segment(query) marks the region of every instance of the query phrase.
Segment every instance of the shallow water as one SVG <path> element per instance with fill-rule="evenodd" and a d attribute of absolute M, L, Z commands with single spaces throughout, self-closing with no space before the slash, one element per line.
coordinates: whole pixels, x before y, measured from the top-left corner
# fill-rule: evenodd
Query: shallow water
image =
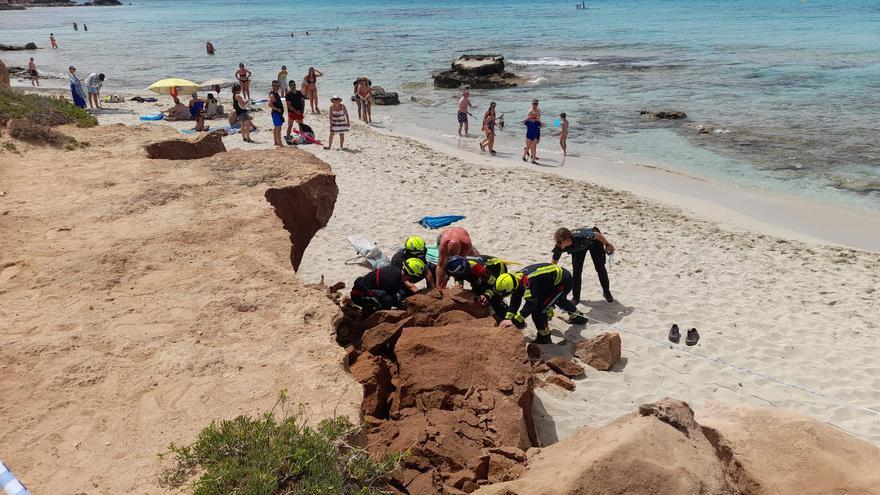
<path fill-rule="evenodd" d="M 377 117 L 401 131 L 408 124 L 454 136 L 456 91 L 432 89 L 429 73 L 444 68 L 460 53 L 502 53 L 508 60 L 508 69 L 529 79 L 529 84 L 512 90 L 474 91 L 477 118 L 492 99 L 510 124 L 523 117 L 531 97 L 539 98 L 548 124 L 564 110 L 572 123 L 571 143 L 582 151 L 611 149 L 653 162 L 726 181 L 880 210 L 880 146 L 876 145 L 880 110 L 880 4 L 864 0 L 813 1 L 769 0 L 728 1 L 690 0 L 591 1 L 586 10 L 575 10 L 574 2 L 478 1 L 452 0 L 441 3 L 389 0 L 358 4 L 346 2 L 190 1 L 143 0 L 123 7 L 50 8 L 0 12 L 0 42 L 48 44 L 48 32 L 55 32 L 60 50 L 41 50 L 35 55 L 42 71 L 62 73 L 73 63 L 84 75 L 96 70 L 108 74 L 105 93 L 117 88 L 141 89 L 161 77 L 178 76 L 198 81 L 231 75 L 241 60 L 254 72 L 254 94 L 262 94 L 283 62 L 298 82 L 311 64 L 326 72 L 319 85 L 323 104 L 331 93 L 350 94 L 353 77 L 364 74 L 388 90 L 400 92 L 403 106 L 377 109 Z M 638 116 L 642 109 L 670 109 L 686 111 L 690 122 L 718 129 L 705 135 L 679 122 L 645 121 Z M 6 64 L 25 65 L 28 52 L 4 52 Z M 511 124 L 500 137 L 514 143 L 521 131 Z M 210 39 L 218 55 L 206 57 L 203 44 Z M 71 30 L 73 21 L 89 24 L 89 32 Z M 554 144 L 545 138 L 541 146 L 553 150 Z"/>

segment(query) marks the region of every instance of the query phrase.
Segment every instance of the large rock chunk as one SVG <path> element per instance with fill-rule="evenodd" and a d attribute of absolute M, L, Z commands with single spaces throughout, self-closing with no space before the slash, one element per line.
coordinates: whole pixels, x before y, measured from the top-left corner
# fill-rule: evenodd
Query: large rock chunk
<path fill-rule="evenodd" d="M 334 176 L 331 172 L 329 166 L 306 151 L 287 149 L 284 154 L 290 166 L 306 170 L 311 169 L 307 180 L 296 186 L 268 189 L 265 194 L 266 199 L 272 204 L 276 214 L 283 222 L 284 227 L 290 234 L 291 247 L 290 258 L 294 270 L 298 269 L 305 249 L 316 232 L 326 224 L 332 215 L 338 191 Z"/>
<path fill-rule="evenodd" d="M 451 69 L 463 75 L 482 76 L 493 74 L 503 74 L 505 69 L 504 57 L 500 55 L 462 55 L 457 60 L 452 63 Z"/>
<path fill-rule="evenodd" d="M 441 291 L 436 290 L 425 294 L 416 294 L 406 299 L 406 311 L 413 316 L 412 326 L 428 326 L 437 325 L 440 317 L 446 322 L 456 318 L 448 313 L 455 311 L 461 311 L 475 318 L 484 318 L 489 316 L 488 308 L 476 303 L 476 296 L 473 292 L 456 289 L 450 289 Z"/>
<path fill-rule="evenodd" d="M 388 363 L 385 359 L 369 354 L 362 354 L 350 367 L 350 371 L 354 379 L 361 383 L 364 389 L 364 397 L 361 410 L 364 415 L 379 418 L 387 417 L 389 394 L 393 388 L 391 370 Z"/>
<path fill-rule="evenodd" d="M 568 359 L 558 356 L 549 359 L 546 362 L 549 368 L 558 373 L 567 377 L 571 378 L 580 376 L 584 374 L 584 369 L 580 366 L 572 362 Z"/>
<path fill-rule="evenodd" d="M 146 145 L 145 148 L 148 158 L 155 159 L 182 160 L 190 160 L 210 157 L 218 153 L 227 151 L 223 143 L 221 134 L 217 133 L 211 132 L 190 140 L 186 139 L 176 139 L 163 141 Z"/>
<path fill-rule="evenodd" d="M 580 359 L 595 369 L 602 371 L 610 371 L 621 357 L 621 340 L 618 333 L 603 333 L 587 341 L 577 342 L 575 355 Z"/>
<path fill-rule="evenodd" d="M 670 119 L 683 119 L 687 118 L 687 114 L 682 111 L 640 111 L 640 115 L 644 118 L 651 119 L 659 119 L 663 120 Z"/>

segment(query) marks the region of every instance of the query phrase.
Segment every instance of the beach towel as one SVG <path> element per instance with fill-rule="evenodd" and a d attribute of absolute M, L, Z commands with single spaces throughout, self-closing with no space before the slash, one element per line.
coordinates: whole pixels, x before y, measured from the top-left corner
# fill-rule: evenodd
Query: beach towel
<path fill-rule="evenodd" d="M 430 229 L 435 229 L 447 226 L 455 222 L 466 218 L 465 216 L 453 215 L 449 215 L 445 216 L 426 216 L 417 222 L 424 227 Z"/>
<path fill-rule="evenodd" d="M 372 241 L 361 236 L 351 236 L 347 238 L 358 254 L 354 257 L 346 260 L 346 264 L 361 263 L 366 262 L 374 269 L 390 266 L 391 262 L 382 252 L 380 248 Z"/>
<path fill-rule="evenodd" d="M 70 86 L 71 94 L 73 101 L 75 105 L 81 108 L 86 108 L 86 98 L 85 93 L 82 86 L 82 81 L 78 79 L 75 75 L 72 74 L 68 77 Z"/>

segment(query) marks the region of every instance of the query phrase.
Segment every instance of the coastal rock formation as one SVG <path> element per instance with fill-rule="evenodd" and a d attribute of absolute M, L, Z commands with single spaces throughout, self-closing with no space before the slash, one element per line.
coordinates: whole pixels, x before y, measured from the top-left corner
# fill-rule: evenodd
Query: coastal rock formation
<path fill-rule="evenodd" d="M 584 369 L 580 366 L 567 359 L 557 356 L 545 361 L 549 368 L 558 373 L 569 378 L 572 378 L 580 376 L 584 374 Z"/>
<path fill-rule="evenodd" d="M 462 86 L 466 87 L 484 89 L 508 88 L 517 86 L 523 80 L 504 70 L 504 57 L 499 55 L 461 55 L 452 65 L 451 69 L 433 75 L 435 87 L 444 88 L 457 88 Z"/>
<path fill-rule="evenodd" d="M 602 371 L 610 371 L 621 357 L 621 340 L 618 333 L 603 333 L 589 340 L 576 343 L 575 355 L 584 362 L 596 369 Z"/>
<path fill-rule="evenodd" d="M 333 341 L 332 320 L 339 308 L 321 292 L 305 286 L 291 271 L 287 234 L 263 197 L 264 190 L 303 186 L 317 177 L 332 176 L 329 166 L 301 149 L 232 150 L 199 160 L 149 160 L 142 149 L 145 144 L 180 136 L 176 130 L 165 126 L 109 126 L 86 129 L 71 126 L 63 130 L 91 147 L 69 151 L 21 145 L 20 154 L 0 153 L 3 201 L 16 205 L 5 209 L 0 246 L 0 321 L 0 368 L 14 379 L 0 380 L 3 458 L 34 494 L 166 494 L 155 479 L 165 463 L 156 455 L 167 451 L 169 443 L 186 443 L 211 422 L 244 414 L 257 417 L 271 408 L 285 388 L 293 405 L 301 405 L 311 425 L 337 415 L 358 418 L 362 400 L 361 387 L 344 368 L 345 351 Z M 319 209 L 332 211 L 335 197 L 327 195 Z M 301 217 L 310 229 L 323 220 Z M 289 229 L 300 230 L 299 219 L 289 218 Z M 32 298 L 36 286 L 42 296 Z"/>
<path fill-rule="evenodd" d="M 265 198 L 273 207 L 277 216 L 283 221 L 284 229 L 290 233 L 290 260 L 294 271 L 299 268 L 305 250 L 315 233 L 327 223 L 332 215 L 338 191 L 334 176 L 326 165 L 311 154 L 303 152 L 298 154 L 294 161 L 287 164 L 299 168 L 305 167 L 314 171 L 298 185 L 270 189 L 266 191 Z"/>
<path fill-rule="evenodd" d="M 532 417 L 532 380 L 525 342 L 521 333 L 497 328 L 492 318 L 477 318 L 486 310 L 474 302 L 473 294 L 467 291 L 449 290 L 409 298 L 406 311 L 382 311 L 361 322 L 355 322 L 342 315 L 336 320 L 338 339 L 340 330 L 355 341 L 350 366 L 353 376 L 365 386 L 362 412 L 368 421 L 367 442 L 375 453 L 410 450 L 390 485 L 401 493 L 420 494 L 470 492 L 479 484 L 514 479 L 524 470 L 525 451 L 538 442 Z M 378 340 L 370 336 L 374 331 L 382 335 Z M 382 340 L 391 346 L 375 345 Z"/>
<path fill-rule="evenodd" d="M 173 139 L 149 144 L 145 146 L 147 157 L 151 159 L 184 160 L 190 160 L 210 157 L 218 153 L 227 151 L 223 143 L 221 133 L 210 132 L 191 139 Z"/>
<path fill-rule="evenodd" d="M 22 45 L 12 45 L 0 44 L 0 51 L 13 51 L 30 50 L 34 50 L 38 49 L 36 44 L 32 42 Z"/>
<path fill-rule="evenodd" d="M 371 89 L 373 104 L 378 105 L 396 105 L 400 103 L 398 93 L 394 92 L 387 92 L 380 86 L 372 86 Z M 353 103 L 357 101 L 357 95 L 352 95 L 350 99 Z"/>
<path fill-rule="evenodd" d="M 649 119 L 683 119 L 687 118 L 687 113 L 680 111 L 646 111 L 642 110 L 644 111 L 640 111 L 640 115 L 644 118 Z"/>
<path fill-rule="evenodd" d="M 586 428 L 528 458 L 528 470 L 517 480 L 484 487 L 474 493 L 480 495 L 599 495 L 614 493 L 637 495 L 706 493 L 716 495 L 759 495 L 809 493 L 843 493 L 880 494 L 880 449 L 808 417 L 776 408 L 713 405 L 696 416 L 686 403 L 669 398 L 655 403 L 642 405 L 637 412 L 624 416 L 601 428 Z"/>

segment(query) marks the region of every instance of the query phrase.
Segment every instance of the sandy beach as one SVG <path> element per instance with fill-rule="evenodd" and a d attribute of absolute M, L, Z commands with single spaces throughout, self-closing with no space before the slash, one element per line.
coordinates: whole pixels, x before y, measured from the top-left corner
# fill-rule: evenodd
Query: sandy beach
<path fill-rule="evenodd" d="M 747 211 L 734 216 L 722 207 L 698 209 L 707 199 L 684 195 L 658 181 L 644 197 L 624 190 L 646 191 L 635 181 L 617 190 L 521 166 L 485 165 L 490 160 L 472 152 L 432 148 L 421 142 L 353 122 L 345 151 L 303 147 L 331 165 L 341 188 L 334 215 L 308 248 L 298 275 L 305 281 L 351 281 L 367 269 L 344 263 L 355 254 L 346 238 L 357 234 L 375 241 L 390 255 L 408 235 L 418 234 L 432 242 L 436 234 L 415 224 L 424 215 L 460 214 L 468 217 L 457 224 L 469 230 L 479 250 L 527 264 L 549 260 L 553 231 L 559 226 L 599 226 L 618 249 L 609 273 L 616 302 L 605 303 L 589 261 L 585 266 L 583 308 L 594 319 L 584 330 L 557 319 L 553 324 L 555 345 L 551 352 L 572 356 L 575 342 L 607 330 L 622 332 L 625 364 L 613 373 L 589 373 L 572 394 L 549 387 L 538 392 L 549 421 L 548 440 L 565 437 L 582 425 L 602 425 L 643 402 L 671 395 L 697 405 L 709 400 L 775 405 L 806 413 L 879 445 L 880 367 L 874 358 L 880 349 L 876 341 L 880 253 L 826 245 L 807 234 L 780 236 L 785 230 L 748 220 Z M 270 148 L 269 114 L 258 111 L 256 144 L 247 144 L 234 134 L 223 139 L 229 148 Z M 703 336 L 698 347 L 672 346 L 665 338 L 670 324 L 697 328 Z M 326 115 L 306 117 L 320 139 L 327 136 Z M 132 123 L 132 116 L 116 112 L 101 121 Z M 838 221 L 868 237 L 872 227 Z M 877 216 L 865 215 L 869 222 L 879 222 Z M 192 123 L 173 123 L 178 129 Z"/>
<path fill-rule="evenodd" d="M 311 241 L 297 275 L 301 283 L 351 281 L 368 270 L 346 262 L 356 254 L 347 239 L 358 234 L 377 242 L 389 256 L 407 236 L 419 234 L 432 243 L 437 233 L 416 225 L 423 215 L 460 214 L 479 251 L 525 264 L 549 260 L 556 227 L 598 226 L 618 250 L 609 269 L 615 303 L 605 303 L 589 261 L 585 267 L 582 310 L 593 320 L 586 326 L 571 326 L 559 317 L 551 323 L 554 345 L 543 346 L 545 354 L 573 357 L 575 343 L 607 330 L 621 333 L 623 357 L 611 373 L 588 369 L 572 393 L 551 385 L 538 389 L 535 410 L 541 442 L 548 445 L 570 436 L 583 426 L 601 426 L 645 403 L 673 396 L 698 408 L 712 401 L 773 406 L 802 412 L 875 445 L 880 445 L 880 327 L 876 321 L 880 304 L 880 253 L 840 246 L 805 228 L 813 211 L 826 213 L 825 222 L 845 224 L 855 243 L 870 238 L 878 216 L 864 213 L 864 223 L 835 218 L 835 208 L 814 204 L 787 227 L 757 220 L 748 207 L 733 208 L 739 193 L 714 201 L 705 191 L 688 196 L 679 176 L 670 183 L 606 171 L 593 177 L 489 161 L 479 154 L 354 123 L 344 150 L 301 147 L 331 166 L 339 191 L 333 216 Z M 328 308 L 298 308 L 295 293 L 289 294 L 263 281 L 287 272 L 284 235 L 262 200 L 262 189 L 241 184 L 276 184 L 299 172 L 289 150 L 272 150 L 268 111 L 257 112 L 255 143 L 243 143 L 237 134 L 222 139 L 239 160 L 243 171 L 177 170 L 168 165 L 152 171 L 148 163 L 119 175 L 111 166 L 116 155 L 135 156 L 138 143 L 183 135 L 169 129 L 191 128 L 192 122 L 140 124 L 136 116 L 168 107 L 167 98 L 156 104 L 128 102 L 98 113 L 101 129 L 75 131 L 93 147 L 68 153 L 36 148 L 17 154 L 1 150 L 3 230 L 21 232 L 5 238 L 0 275 L 4 312 L 3 350 L 24 347 L 36 361 L 6 355 L 23 381 L 3 387 L 7 424 L 0 436 L 42 487 L 59 487 L 68 472 L 46 479 L 52 464 L 70 455 L 85 466 L 76 438 L 99 424 L 96 438 L 125 461 L 128 445 L 117 445 L 112 427 L 123 425 L 137 403 L 135 422 L 169 419 L 175 410 L 196 409 L 154 438 L 127 438 L 125 443 L 144 443 L 131 456 L 152 455 L 210 419 L 270 405 L 275 387 L 304 386 L 311 399 L 336 390 L 335 403 L 350 415 L 357 398 L 349 394 L 339 361 L 342 352 L 326 333 L 310 334 L 308 320 L 290 334 L 276 327 L 278 319 L 302 319 L 301 312 L 314 312 L 316 324 L 329 321 Z M 219 383 L 206 378 L 195 388 L 177 389 L 172 378 L 193 370 L 162 365 L 185 358 L 202 338 L 218 345 L 193 363 L 198 369 L 222 371 L 233 387 L 222 386 L 226 408 L 199 410 L 200 399 L 218 393 Z M 141 361 L 172 380 L 155 391 L 123 357 L 130 345 L 149 345 L 153 335 L 175 333 L 186 327 L 172 359 L 152 349 Z M 232 305 L 258 304 L 265 327 L 238 329 L 240 309 L 215 313 L 226 280 L 245 287 Z M 187 302 L 177 310 L 109 295 L 131 286 L 147 299 L 171 286 L 182 302 L 195 295 L 196 314 Z M 267 384 L 241 353 L 250 353 L 248 339 L 258 339 L 260 358 L 279 371 L 306 355 L 299 369 Z M 59 283 L 50 272 L 86 269 L 98 260 L 125 284 L 97 289 L 93 283 L 107 283 L 99 270 L 44 294 Z M 187 191 L 162 190 L 166 181 L 218 187 L 214 204 L 186 203 Z M 58 393 L 66 386 L 56 380 L 71 374 L 103 384 L 99 396 Z M 693 347 L 668 343 L 665 335 L 672 324 L 699 330 L 703 338 Z M 138 493 L 158 493 L 148 478 L 155 462 L 139 462 L 128 472 Z M 114 198 L 155 196 L 158 210 L 125 212 Z M 87 191 L 112 181 L 125 189 L 106 194 L 108 211 L 88 212 L 97 202 Z M 124 324 L 154 320 L 144 337 L 125 345 Z M 78 486 L 94 483 L 99 494 L 134 490 L 93 477 L 76 478 Z M 104 253 L 104 237 L 125 237 L 112 251 L 145 243 L 141 253 Z M 89 220 L 86 234 L 54 215 L 68 204 L 75 210 L 65 216 Z M 149 245 L 171 241 L 177 260 L 152 258 Z M 224 236 L 240 236 L 246 252 L 228 248 L 212 253 L 207 243 L 222 245 Z M 306 121 L 323 140 L 327 134 L 326 116 L 307 115 Z M 126 124 L 125 143 L 105 139 L 105 126 Z M 301 379 L 310 366 L 334 377 L 329 383 Z M 224 224 L 219 237 L 215 230 L 186 237 L 204 221 Z M 237 212 L 235 218 L 195 218 L 212 209 Z M 248 176 L 247 153 L 259 153 L 262 168 Z M 171 269 L 183 264 L 188 270 L 167 280 L 155 266 Z M 78 351 L 70 353 L 53 340 L 62 333 Z M 84 244 L 90 246 L 76 263 L 63 259 Z M 46 161 L 58 158 L 67 166 L 55 173 Z M 116 334 L 108 334 L 105 313 L 115 319 Z M 325 404 L 315 405 L 315 417 L 330 414 Z M 104 356 L 96 361 L 82 347 L 98 349 Z M 284 353 L 271 350 L 291 344 L 299 350 Z M 138 392 L 118 397 L 118 388 L 135 388 Z M 28 235 L 41 232 L 45 239 L 26 241 Z M 104 412 L 94 409 L 105 400 L 112 405 Z M 244 279 L 256 269 L 261 281 Z M 76 420 L 62 418 L 77 408 Z M 780 200 L 764 196 L 767 205 Z M 523 333 L 535 337 L 531 325 Z"/>

